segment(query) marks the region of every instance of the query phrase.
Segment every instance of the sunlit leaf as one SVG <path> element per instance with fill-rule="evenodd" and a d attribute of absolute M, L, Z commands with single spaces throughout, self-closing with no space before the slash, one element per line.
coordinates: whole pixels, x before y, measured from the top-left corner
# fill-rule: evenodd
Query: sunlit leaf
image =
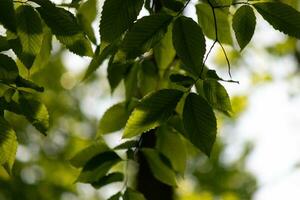
<path fill-rule="evenodd" d="M 52 32 L 62 44 L 63 44 L 72 52 L 81 56 L 92 56 L 93 52 L 89 40 L 85 36 L 78 23 L 77 20 L 72 13 L 62 8 L 55 7 L 52 3 L 39 2 L 41 5 L 38 10 L 41 16 L 47 25 L 48 25 Z"/>
<path fill-rule="evenodd" d="M 157 131 L 157 149 L 165 156 L 169 159 L 172 165 L 172 168 L 176 171 L 181 173 L 183 175 L 186 167 L 187 155 L 185 150 L 185 146 L 179 134 L 170 128 L 166 126 L 161 126 Z"/>
<path fill-rule="evenodd" d="M 20 95 L 19 102 L 22 109 L 22 112 L 23 114 L 32 125 L 43 134 L 46 135 L 46 133 L 49 127 L 49 116 L 48 111 L 45 105 L 35 99 L 27 97 L 23 96 L 25 95 Z"/>
<path fill-rule="evenodd" d="M 126 104 L 123 102 L 124 103 L 119 103 L 114 105 L 107 110 L 104 114 L 99 123 L 98 132 L 100 134 L 105 134 L 117 131 L 121 129 L 125 126 L 127 121 L 129 117 L 129 114 L 127 110 Z"/>
<path fill-rule="evenodd" d="M 203 84 L 204 93 L 207 100 L 212 106 L 212 107 L 221 111 L 228 115 L 230 115 L 230 114 L 232 111 L 229 95 L 228 95 L 226 90 L 218 81 L 214 80 L 205 80 Z"/>
<path fill-rule="evenodd" d="M 123 137 L 127 138 L 136 136 L 154 128 L 165 122 L 169 118 L 173 112 L 176 106 L 183 94 L 184 93 L 178 90 L 168 89 L 164 89 L 150 94 L 143 98 L 138 106 L 135 108 L 126 124 Z"/>
<path fill-rule="evenodd" d="M 21 42 L 22 50 L 23 57 L 25 57 L 26 62 L 24 62 L 25 66 L 29 69 L 31 68 L 34 61 L 36 57 L 39 53 L 41 49 L 43 38 L 43 30 L 41 20 L 39 14 L 35 11 L 33 7 L 27 5 L 23 5 L 18 7 L 16 11 L 17 23 L 17 33 Z"/>
<path fill-rule="evenodd" d="M 11 173 L 12 168 L 14 163 L 17 149 L 18 144 L 16 134 L 15 132 L 7 121 L 2 117 L 0 117 L 0 165 L 3 165 L 5 169 L 6 169 L 8 173 Z"/>
<path fill-rule="evenodd" d="M 213 12 L 211 7 L 207 4 L 205 4 L 201 3 L 196 6 L 196 9 L 198 17 L 198 21 L 204 33 L 208 38 L 216 40 L 216 34 L 215 30 Z M 230 26 L 228 17 L 229 13 L 228 9 L 215 9 L 216 18 L 218 33 L 218 39 L 221 43 L 232 44 L 232 40 Z"/>
<path fill-rule="evenodd" d="M 147 160 L 152 173 L 153 173 L 154 177 L 164 183 L 172 186 L 176 186 L 177 184 L 176 180 L 176 176 L 173 170 L 162 161 L 161 156 L 156 150 L 148 148 L 145 148 L 141 150 L 145 156 Z"/>

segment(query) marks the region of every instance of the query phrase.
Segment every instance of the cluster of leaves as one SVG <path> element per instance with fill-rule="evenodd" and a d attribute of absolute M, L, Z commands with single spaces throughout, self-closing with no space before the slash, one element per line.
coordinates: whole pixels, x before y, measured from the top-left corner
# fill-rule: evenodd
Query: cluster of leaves
<path fill-rule="evenodd" d="M 22 64 L 27 68 L 29 72 L 44 65 L 51 52 L 51 42 L 53 36 L 70 51 L 80 56 L 91 56 L 92 60 L 85 74 L 85 80 L 108 58 L 108 80 L 112 93 L 123 79 L 125 87 L 125 100 L 109 108 L 100 121 L 98 137 L 124 128 L 123 139 L 133 138 L 111 150 L 101 141 L 91 145 L 76 155 L 71 161 L 74 166 L 82 169 L 77 181 L 93 184 L 97 188 L 112 182 L 123 181 L 124 175 L 120 172 L 109 172 L 113 166 L 123 160 L 115 151 L 127 149 L 127 160 L 135 160 L 133 152 L 137 150 L 142 152 L 146 158 L 153 174 L 160 182 L 176 187 L 176 173 L 184 174 L 186 159 L 185 146 L 187 141 L 209 156 L 215 142 L 217 131 L 217 125 L 214 109 L 230 115 L 232 111 L 229 96 L 219 81 L 224 81 L 216 72 L 206 67 L 205 62 L 215 44 L 220 45 L 230 66 L 223 44 L 234 45 L 231 33 L 232 28 L 241 50 L 249 43 L 255 31 L 256 19 L 253 8 L 276 29 L 296 38 L 300 38 L 300 13 L 286 4 L 275 2 L 256 2 L 252 1 L 236 2 L 229 0 L 205 0 L 196 5 L 198 23 L 182 14 L 189 1 L 173 0 L 164 1 L 160 9 L 152 5 L 150 0 L 105 0 L 101 15 L 100 28 L 101 44 L 97 45 L 97 40 L 90 24 L 96 19 L 96 0 L 74 1 L 66 5 L 75 9 L 77 15 L 47 0 L 30 0 L 20 4 L 11 0 L 0 0 L 0 22 L 8 32 L 0 38 L 0 51 L 12 50 Z M 16 133 L 4 118 L 4 110 L 25 116 L 32 125 L 45 134 L 49 125 L 49 117 L 46 107 L 29 94 L 35 91 L 42 93 L 43 89 L 20 75 L 16 62 L 10 56 L 0 53 L 0 84 L 4 87 L 0 107 L 0 163 L 10 171 L 13 164 L 17 145 Z M 157 145 L 153 148 L 140 148 L 141 134 L 154 130 L 157 137 Z M 124 192 L 118 193 L 110 199 L 144 199 L 142 195 L 127 187 Z M 143 6 L 149 11 L 150 15 L 137 19 Z M 207 50 L 205 36 L 215 41 L 211 48 Z M 235 9 L 231 24 L 229 19 L 230 7 Z M 92 42 L 97 46 L 93 54 Z"/>

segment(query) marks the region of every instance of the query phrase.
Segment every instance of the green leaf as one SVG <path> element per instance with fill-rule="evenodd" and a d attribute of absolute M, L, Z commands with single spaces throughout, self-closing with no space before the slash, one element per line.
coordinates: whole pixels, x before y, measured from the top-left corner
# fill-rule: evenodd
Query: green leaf
<path fill-rule="evenodd" d="M 158 14 L 154 15 L 146 16 L 138 20 L 133 26 L 126 34 L 122 45 L 122 49 L 126 54 L 128 58 L 134 58 L 146 52 L 162 39 L 167 30 L 167 28 L 173 18 L 172 16 L 164 14 Z"/>
<path fill-rule="evenodd" d="M 89 146 L 85 148 L 79 152 L 73 157 L 70 159 L 70 163 L 75 167 L 79 168 L 84 166 L 90 159 L 98 154 L 108 151 L 110 150 L 103 140 L 98 139 L 98 140 L 94 142 Z"/>
<path fill-rule="evenodd" d="M 14 162 L 18 144 L 16 134 L 15 132 L 7 121 L 2 117 L 0 117 L 0 165 L 2 165 L 7 171 L 10 175 Z"/>
<path fill-rule="evenodd" d="M 164 72 L 172 62 L 174 58 L 176 55 L 175 49 L 174 49 L 172 41 L 172 27 L 173 26 L 169 25 L 168 30 L 165 35 L 157 45 L 155 45 L 154 50 L 153 48 L 155 60 L 160 72 L 162 76 Z"/>
<path fill-rule="evenodd" d="M 240 7 L 235 13 L 233 17 L 232 26 L 236 36 L 236 38 L 238 42 L 241 49 L 242 51 L 250 41 L 253 36 L 255 30 L 256 22 L 256 18 L 252 8 L 249 6 L 243 5 L 245 6 Z"/>
<path fill-rule="evenodd" d="M 120 158 L 115 152 L 111 151 L 107 151 L 102 153 L 101 153 L 91 158 L 84 166 L 77 180 L 79 182 L 87 183 L 91 183 L 95 182 L 99 180 L 106 175 L 109 170 L 116 164 L 122 160 Z"/>
<path fill-rule="evenodd" d="M 43 92 L 44 90 L 44 88 L 37 85 L 33 82 L 29 80 L 27 80 L 23 78 L 20 76 L 18 76 L 15 83 L 17 87 L 29 88 L 39 92 Z"/>
<path fill-rule="evenodd" d="M 212 9 L 209 4 L 202 4 L 204 3 L 196 5 L 196 9 L 198 17 L 198 22 L 200 25 L 202 29 L 204 34 L 209 38 L 215 40 L 216 38 L 216 34 L 214 25 L 214 19 Z M 222 9 L 215 9 L 218 33 L 218 38 L 221 43 L 230 44 L 232 44 L 232 39 L 229 21 L 228 16 L 229 18 L 229 10 L 228 8 Z"/>
<path fill-rule="evenodd" d="M 95 52 L 92 60 L 88 67 L 88 68 L 84 76 L 83 80 L 85 80 L 95 71 L 99 68 L 106 58 L 111 55 L 114 54 L 117 49 L 117 45 L 115 44 L 111 44 L 107 46 L 101 51 L 100 48 L 100 46 L 98 46 Z"/>
<path fill-rule="evenodd" d="M 140 68 L 140 64 L 139 62 L 135 62 L 135 63 L 131 65 L 131 67 L 129 71 L 126 75 L 124 79 L 125 87 L 125 92 L 126 100 L 130 100 L 132 97 L 136 97 L 138 92 L 138 73 Z"/>
<path fill-rule="evenodd" d="M 3 54 L 0 54 L 0 80 L 1 82 L 10 83 L 14 82 L 18 76 L 18 68 L 14 60 L 7 56 Z"/>
<path fill-rule="evenodd" d="M 163 6 L 167 8 L 176 12 L 179 12 L 184 6 L 183 2 L 182 2 L 179 0 L 166 0 L 162 1 Z"/>
<path fill-rule="evenodd" d="M 123 181 L 124 177 L 123 173 L 118 172 L 115 172 L 111 173 L 101 178 L 97 181 L 92 183 L 92 186 L 97 189 L 101 188 L 102 187 L 111 183 L 118 182 L 119 182 Z"/>
<path fill-rule="evenodd" d="M 199 25 L 195 21 L 189 18 L 182 16 L 178 18 L 174 21 L 173 34 L 173 44 L 175 48 L 177 54 L 184 64 L 187 70 L 196 76 L 200 74 L 202 66 L 204 56 L 206 48 L 205 39 L 201 29 Z"/>
<path fill-rule="evenodd" d="M 213 108 L 217 109 L 223 112 L 229 116 L 232 111 L 229 95 L 228 95 L 226 90 L 218 81 L 214 80 L 205 80 L 203 83 L 203 88 L 205 96 L 207 100 Z"/>
<path fill-rule="evenodd" d="M 185 145 L 182 140 L 180 136 L 177 132 L 166 126 L 160 126 L 156 133 L 157 135 L 157 148 L 159 152 L 160 152 L 170 160 L 172 167 L 175 171 L 179 172 L 183 175 L 186 167 L 187 155 L 185 149 Z"/>
<path fill-rule="evenodd" d="M 156 90 L 158 88 L 159 76 L 157 67 L 152 61 L 148 60 L 144 60 L 141 64 L 140 71 L 139 69 L 138 76 L 138 85 L 141 95 L 144 96 L 149 93 Z"/>
<path fill-rule="evenodd" d="M 119 200 L 122 195 L 122 194 L 123 193 L 119 192 L 115 194 L 108 199 L 109 200 Z"/>
<path fill-rule="evenodd" d="M 127 29 L 131 27 L 134 21 L 136 20 L 139 13 L 143 5 L 143 0 L 107 0 L 104 2 L 100 26 L 100 31 L 101 41 L 109 42 L 109 43 L 120 37 Z"/>
<path fill-rule="evenodd" d="M 171 82 L 175 83 L 179 85 L 181 85 L 187 88 L 191 87 L 195 82 L 194 79 L 188 76 L 187 76 L 180 74 L 171 74 L 169 78 L 170 78 Z"/>
<path fill-rule="evenodd" d="M 35 59 L 31 69 L 31 74 L 32 74 L 40 70 L 45 67 L 48 63 L 51 54 L 52 44 L 52 33 L 50 29 L 46 26 L 44 24 L 43 31 L 43 37 L 41 49 L 39 53 L 36 57 L 36 59 Z"/>
<path fill-rule="evenodd" d="M 113 92 L 119 84 L 124 77 L 129 68 L 133 65 L 129 63 L 121 63 L 117 62 L 117 63 L 110 62 L 107 69 L 108 79 L 111 90 L 111 93 L 113 93 Z"/>
<path fill-rule="evenodd" d="M 16 20 L 14 10 L 13 0 L 1 0 L 0 3 L 0 23 L 7 29 L 13 32 L 16 32 Z"/>
<path fill-rule="evenodd" d="M 193 144 L 204 153 L 209 156 L 211 152 L 213 145 L 215 141 L 217 129 L 216 119 L 213 111 L 210 105 L 200 96 L 194 93 L 190 93 L 187 97 L 185 103 L 183 113 L 183 120 L 185 132 L 185 137 Z"/>
<path fill-rule="evenodd" d="M 92 56 L 93 52 L 89 40 L 85 36 L 78 23 L 77 20 L 72 13 L 62 8 L 58 8 L 54 6 L 54 4 L 43 2 L 37 1 L 42 5 L 38 9 L 41 16 L 47 25 L 48 25 L 52 32 L 62 44 L 63 44 L 72 52 L 81 56 Z"/>
<path fill-rule="evenodd" d="M 97 15 L 97 0 L 88 0 L 80 6 L 78 10 L 77 15 L 78 22 L 81 27 L 89 38 L 95 45 L 97 43 L 94 31 L 92 27 L 92 23 L 95 19 Z"/>
<path fill-rule="evenodd" d="M 24 97 L 26 96 L 20 94 L 19 102 L 22 109 L 22 112 L 23 114 L 32 125 L 43 134 L 46 135 L 46 133 L 49 127 L 49 116 L 48 111 L 45 105 L 38 101 L 30 97 Z"/>
<path fill-rule="evenodd" d="M 33 9 L 33 7 L 27 5 L 23 5 L 18 7 L 16 11 L 17 23 L 17 33 L 19 37 L 21 43 L 23 56 L 26 58 L 27 62 L 24 63 L 27 68 L 29 69 L 31 68 L 36 56 L 38 55 L 41 49 L 43 38 L 43 30 L 41 20 L 38 13 Z"/>
<path fill-rule="evenodd" d="M 2 51 L 6 51 L 10 49 L 10 46 L 6 37 L 0 36 L 0 53 Z"/>
<path fill-rule="evenodd" d="M 117 131 L 121 129 L 125 126 L 127 121 L 129 117 L 129 114 L 127 110 L 126 104 L 123 102 L 114 105 L 107 110 L 104 114 L 99 123 L 98 132 L 100 134 L 105 134 Z"/>
<path fill-rule="evenodd" d="M 139 192 L 130 188 L 127 188 L 123 196 L 123 200 L 146 200 L 142 193 Z"/>
<path fill-rule="evenodd" d="M 266 2 L 262 3 L 257 3 L 253 4 L 256 9 L 263 17 L 268 23 L 272 25 L 274 29 L 278 30 L 286 34 L 297 38 L 300 39 L 300 12 L 289 6 L 289 5 L 277 2 Z"/>
<path fill-rule="evenodd" d="M 173 170 L 169 167 L 162 161 L 161 156 L 156 150 L 148 148 L 141 149 L 147 160 L 152 173 L 153 173 L 154 177 L 164 183 L 172 186 L 176 186 L 177 185 L 176 180 L 176 176 Z"/>
<path fill-rule="evenodd" d="M 119 145 L 114 148 L 116 150 L 120 150 L 133 148 L 138 146 L 138 141 L 136 140 L 129 140 Z"/>
<path fill-rule="evenodd" d="M 172 114 L 177 104 L 181 98 L 183 94 L 181 91 L 172 89 L 164 89 L 150 94 L 146 96 L 142 99 L 140 104 L 135 108 L 126 124 L 124 133 L 123 137 L 126 138 L 133 137 L 155 128 L 165 122 Z"/>

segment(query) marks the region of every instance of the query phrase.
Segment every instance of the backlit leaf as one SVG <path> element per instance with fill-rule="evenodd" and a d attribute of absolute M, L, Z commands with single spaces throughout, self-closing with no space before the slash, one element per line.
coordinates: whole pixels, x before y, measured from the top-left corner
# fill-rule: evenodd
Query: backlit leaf
<path fill-rule="evenodd" d="M 249 6 L 244 5 L 237 10 L 234 15 L 233 18 L 232 26 L 234 31 L 241 50 L 243 50 L 245 47 L 250 41 L 254 33 L 256 24 L 256 18 L 252 8 Z"/>
<path fill-rule="evenodd" d="M 191 92 L 187 97 L 185 103 L 183 113 L 183 120 L 185 132 L 184 136 L 193 144 L 204 153 L 209 156 L 211 152 L 213 145 L 215 141 L 217 129 L 216 119 L 213 111 L 210 105 L 200 96 Z"/>
<path fill-rule="evenodd" d="M 174 23 L 173 32 L 173 44 L 176 50 L 177 54 L 184 64 L 187 70 L 195 75 L 199 75 L 201 71 L 204 56 L 206 48 L 204 36 L 200 27 L 196 22 L 189 18 L 183 16 L 176 19 Z"/>
<path fill-rule="evenodd" d="M 300 39 L 300 12 L 296 10 L 290 6 L 289 5 L 278 2 L 265 2 L 263 3 L 255 3 L 254 6 L 256 9 L 263 17 L 268 23 L 272 25 L 274 29 L 278 30 L 284 33 L 297 38 Z"/>
<path fill-rule="evenodd" d="M 114 105 L 107 110 L 104 114 L 99 123 L 98 132 L 100 134 L 105 134 L 117 131 L 123 128 L 125 125 L 129 117 L 129 114 L 126 107 L 126 105 L 123 101 L 123 103 L 119 103 Z"/>
<path fill-rule="evenodd" d="M 17 33 L 19 37 L 22 48 L 22 53 L 26 60 L 26 62 L 24 62 L 25 66 L 29 69 L 31 68 L 36 56 L 38 55 L 41 49 L 43 38 L 43 30 L 41 20 L 39 14 L 35 11 L 33 7 L 27 5 L 23 5 L 18 7 L 16 11 L 17 23 Z"/>
<path fill-rule="evenodd" d="M 14 163 L 17 150 L 17 146 L 18 144 L 16 134 L 15 132 L 7 121 L 2 117 L 0 117 L 0 165 L 2 165 L 7 171 L 7 172 L 11 174 L 11 171 Z"/>
<path fill-rule="evenodd" d="M 138 106 L 135 108 L 126 124 L 123 137 L 127 138 L 136 136 L 156 127 L 165 122 L 172 114 L 177 104 L 181 98 L 183 94 L 181 91 L 172 89 L 164 89 L 150 94 L 143 98 Z"/>
<path fill-rule="evenodd" d="M 168 26 L 173 18 L 172 16 L 164 14 L 158 14 L 156 15 L 146 16 L 138 20 L 133 26 L 126 34 L 122 46 L 122 50 L 127 54 L 127 58 L 134 58 L 146 52 L 161 40 L 166 32 Z"/>
<path fill-rule="evenodd" d="M 120 37 L 122 33 L 124 33 L 127 29 L 131 27 L 134 21 L 136 20 L 139 13 L 141 9 L 143 4 L 143 0 L 106 0 L 104 3 L 103 8 L 100 25 L 100 31 L 101 41 L 109 42 L 113 42 L 116 39 Z"/>
<path fill-rule="evenodd" d="M 176 176 L 173 170 L 162 161 L 161 156 L 156 150 L 148 148 L 145 148 L 141 150 L 145 156 L 147 160 L 152 173 L 153 173 L 154 177 L 164 183 L 172 186 L 176 186 L 177 184 L 176 180 Z"/>

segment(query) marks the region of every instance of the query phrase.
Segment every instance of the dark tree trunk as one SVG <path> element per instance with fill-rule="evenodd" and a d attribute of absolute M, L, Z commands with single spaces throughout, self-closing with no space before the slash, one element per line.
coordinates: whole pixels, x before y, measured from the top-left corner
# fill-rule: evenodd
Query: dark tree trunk
<path fill-rule="evenodd" d="M 144 194 L 145 198 L 148 200 L 173 200 L 173 189 L 172 187 L 161 182 L 156 179 L 155 178 L 152 174 L 146 159 L 141 152 L 138 152 L 139 172 L 138 170 L 137 179 L 137 190 Z M 140 148 L 145 147 L 153 148 L 155 145 L 156 140 L 155 131 L 152 130 L 143 134 Z"/>

